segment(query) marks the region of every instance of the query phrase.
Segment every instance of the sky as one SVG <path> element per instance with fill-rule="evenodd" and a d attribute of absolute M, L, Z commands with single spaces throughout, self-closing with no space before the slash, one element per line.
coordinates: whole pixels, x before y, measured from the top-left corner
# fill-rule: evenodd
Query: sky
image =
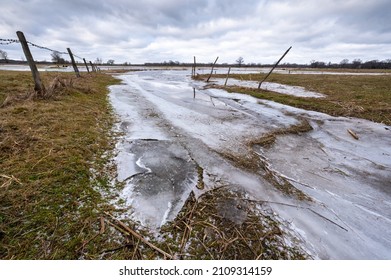
<path fill-rule="evenodd" d="M 219 63 L 234 63 L 238 57 L 244 57 L 244 63 L 274 63 L 292 45 L 291 50 L 282 62 L 309 64 L 312 60 L 337 63 L 344 59 L 379 60 L 391 59 L 391 0 L 220 0 L 81 0 L 0 0 L 0 39 L 17 39 L 16 31 L 23 31 L 27 40 L 33 43 L 63 52 L 69 47 L 77 55 L 93 62 L 98 57 L 105 62 L 111 58 L 117 63 L 138 63 L 171 61 L 192 62 L 195 55 L 198 62 L 211 63 L 219 56 Z M 0 49 L 7 52 L 9 59 L 21 59 L 23 55 L 20 44 L 0 45 Z M 35 60 L 51 60 L 51 51 L 31 48 Z"/>

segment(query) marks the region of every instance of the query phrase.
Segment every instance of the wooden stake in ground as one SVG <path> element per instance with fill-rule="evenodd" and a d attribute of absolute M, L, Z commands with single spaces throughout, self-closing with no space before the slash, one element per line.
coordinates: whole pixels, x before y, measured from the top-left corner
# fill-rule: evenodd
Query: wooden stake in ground
<path fill-rule="evenodd" d="M 261 80 L 259 84 L 258 89 L 260 89 L 261 85 L 270 75 L 273 71 L 278 65 L 281 61 L 286 55 L 290 50 L 292 47 L 292 46 L 288 48 L 288 49 L 277 62 L 266 76 L 263 80 Z"/>
<path fill-rule="evenodd" d="M 97 72 L 96 71 L 95 67 L 91 61 L 89 61 L 90 64 L 93 72 Z"/>
<path fill-rule="evenodd" d="M 84 57 L 83 60 L 86 67 L 88 74 L 90 72 L 89 69 L 89 68 L 85 59 Z"/>
<path fill-rule="evenodd" d="M 217 62 L 217 61 L 219 57 L 218 56 L 212 66 L 211 72 L 207 80 L 208 83 L 213 73 L 214 67 Z"/>
<path fill-rule="evenodd" d="M 20 42 L 22 46 L 23 51 L 30 67 L 34 81 L 35 84 L 34 89 L 37 92 L 38 96 L 44 96 L 45 94 L 45 89 L 41 81 L 41 79 L 35 63 L 33 57 L 31 53 L 26 39 L 22 31 L 17 31 L 16 33 Z"/>
<path fill-rule="evenodd" d="M 231 67 L 229 67 L 228 71 L 224 85 L 225 87 L 227 84 L 227 83 L 231 69 Z"/>
<path fill-rule="evenodd" d="M 194 55 L 194 59 L 193 72 L 193 77 L 197 76 L 196 75 L 196 58 Z"/>
<path fill-rule="evenodd" d="M 78 77 L 80 77 L 80 74 L 77 66 L 75 62 L 74 57 L 70 49 L 71 48 L 67 48 L 67 50 L 71 59 L 72 64 L 76 75 Z"/>

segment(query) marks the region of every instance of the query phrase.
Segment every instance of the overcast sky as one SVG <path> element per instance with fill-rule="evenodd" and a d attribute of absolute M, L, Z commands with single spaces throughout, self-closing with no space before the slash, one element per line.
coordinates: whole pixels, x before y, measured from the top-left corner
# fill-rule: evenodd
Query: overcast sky
<path fill-rule="evenodd" d="M 0 39 L 16 39 L 16 30 L 23 31 L 27 39 L 34 43 L 64 52 L 69 46 L 77 55 L 93 61 L 98 57 L 106 61 L 113 58 L 116 63 L 130 62 L 135 63 L 173 61 L 192 62 L 194 56 L 201 62 L 212 62 L 219 55 L 219 62 L 233 63 L 241 55 L 246 63 L 274 63 L 290 45 L 292 49 L 283 62 L 300 63 L 308 63 L 312 60 L 339 62 L 343 59 L 382 60 L 391 58 L 391 0 L 228 0 L 94 0 L 0 0 Z M 9 45 L 0 45 L 0 49 L 6 51 L 10 59 L 21 59 L 23 54 L 19 43 Z M 51 59 L 50 52 L 33 48 L 32 53 L 36 60 Z"/>

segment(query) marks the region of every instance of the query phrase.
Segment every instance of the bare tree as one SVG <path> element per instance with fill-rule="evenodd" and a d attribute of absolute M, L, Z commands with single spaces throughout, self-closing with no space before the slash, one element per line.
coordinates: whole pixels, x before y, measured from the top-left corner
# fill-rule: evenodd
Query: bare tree
<path fill-rule="evenodd" d="M 115 61 L 113 59 L 109 59 L 107 62 L 108 65 L 113 65 Z"/>
<path fill-rule="evenodd" d="M 237 63 L 239 67 L 244 63 L 244 61 L 243 57 L 239 57 L 236 61 L 236 63 Z"/>
<path fill-rule="evenodd" d="M 312 60 L 310 63 L 310 66 L 313 68 L 324 68 L 328 65 L 325 62 Z"/>
<path fill-rule="evenodd" d="M 349 62 L 349 60 L 347 59 L 343 59 L 340 63 L 340 67 L 345 68 L 348 66 Z"/>
<path fill-rule="evenodd" d="M 353 59 L 352 66 L 354 68 L 361 68 L 362 60 L 360 59 L 355 59 L 354 61 Z"/>
<path fill-rule="evenodd" d="M 103 60 L 102 59 L 102 58 L 97 57 L 95 61 L 95 64 L 100 65 L 101 65 Z"/>
<path fill-rule="evenodd" d="M 7 52 L 6 52 L 2 50 L 0 50 L 0 58 L 4 59 L 7 64 L 8 62 L 8 56 Z"/>
<path fill-rule="evenodd" d="M 52 62 L 53 62 L 57 64 L 64 64 L 66 62 L 64 58 L 62 58 L 60 53 L 56 51 L 53 51 L 51 54 L 52 60 L 51 58 Z"/>

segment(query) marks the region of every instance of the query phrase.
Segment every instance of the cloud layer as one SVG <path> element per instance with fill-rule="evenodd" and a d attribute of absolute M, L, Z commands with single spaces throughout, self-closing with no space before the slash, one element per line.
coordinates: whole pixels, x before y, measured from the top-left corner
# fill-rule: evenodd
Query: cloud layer
<path fill-rule="evenodd" d="M 104 60 L 113 59 L 119 63 L 127 61 L 133 63 L 172 61 L 191 62 L 194 55 L 202 62 L 211 62 L 219 55 L 221 62 L 232 63 L 240 56 L 244 57 L 246 63 L 273 63 L 290 46 L 294 46 L 284 62 L 308 63 L 313 60 L 338 62 L 345 58 L 352 60 L 358 58 L 363 60 L 380 59 L 391 59 L 391 6 L 388 0 L 363 1 L 359 0 L 331 0 L 327 1 L 297 0 L 219 0 L 148 0 L 140 1 L 66 0 L 3 0 L 1 4 L 0 38 L 16 38 L 15 31 L 22 30 L 29 41 L 64 52 L 68 46 L 78 55 L 94 61 L 97 56 Z M 16 45 L 0 46 L 0 48 L 8 52 L 10 58 L 19 59 L 22 55 L 20 46 Z M 50 59 L 50 52 L 34 49 L 33 54 L 36 59 Z"/>

